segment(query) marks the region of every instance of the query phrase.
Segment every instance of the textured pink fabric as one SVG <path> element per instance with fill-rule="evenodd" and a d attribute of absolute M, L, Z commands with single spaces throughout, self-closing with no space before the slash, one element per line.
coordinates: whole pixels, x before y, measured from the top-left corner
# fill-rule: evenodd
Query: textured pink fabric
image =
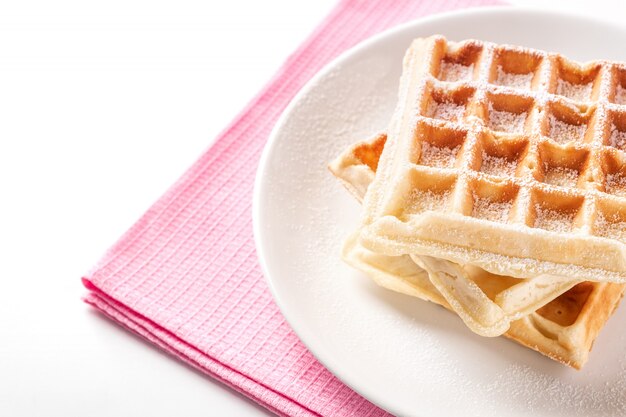
<path fill-rule="evenodd" d="M 325 64 L 340 53 L 360 41 L 393 25 L 421 16 L 454 8 L 496 3 L 498 0 L 390 0 L 366 1 L 342 0 L 301 47 L 291 56 L 266 87 L 219 137 L 215 143 L 147 212 L 108 252 L 83 281 L 89 292 L 85 300 L 113 319 L 163 349 L 253 399 L 277 414 L 288 416 L 378 416 L 387 414 L 357 394 L 338 380 L 309 353 L 285 321 L 274 303 L 257 261 L 252 232 L 251 206 L 254 177 L 261 151 L 276 119 L 296 92 Z"/>

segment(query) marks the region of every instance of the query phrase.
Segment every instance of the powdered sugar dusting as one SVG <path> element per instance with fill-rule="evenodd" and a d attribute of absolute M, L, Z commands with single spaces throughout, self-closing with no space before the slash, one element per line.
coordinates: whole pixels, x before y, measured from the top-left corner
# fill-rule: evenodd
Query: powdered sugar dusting
<path fill-rule="evenodd" d="M 471 80 L 473 74 L 474 68 L 473 64 L 466 66 L 461 64 L 445 61 L 441 62 L 441 68 L 440 73 L 438 78 L 444 81 L 460 81 Z"/>
<path fill-rule="evenodd" d="M 492 155 L 489 155 L 483 151 L 482 156 L 482 162 L 481 166 L 480 171 L 487 174 L 492 175 L 513 176 L 517 167 L 517 160 L 509 160 L 504 157 L 500 157 Z"/>
<path fill-rule="evenodd" d="M 461 105 L 451 102 L 436 102 L 435 100 L 431 100 L 428 107 L 426 116 L 431 118 L 447 120 L 452 121 L 456 121 L 462 118 L 465 111 L 465 106 Z"/>
<path fill-rule="evenodd" d="M 485 198 L 481 198 L 474 195 L 474 203 L 472 216 L 475 217 L 497 222 L 506 222 L 509 211 L 511 208 L 513 202 L 495 202 Z"/>
<path fill-rule="evenodd" d="M 520 134 L 523 133 L 527 115 L 526 111 L 519 114 L 505 111 L 497 111 L 490 106 L 489 111 L 489 127 L 494 130 L 503 132 Z"/>
<path fill-rule="evenodd" d="M 573 212 L 563 212 L 542 207 L 539 204 L 535 205 L 536 217 L 534 227 L 556 232 L 567 232 L 571 231 L 574 214 Z"/>
<path fill-rule="evenodd" d="M 550 118 L 550 137 L 558 143 L 563 144 L 573 141 L 582 141 L 587 126 L 583 124 L 579 125 L 572 124 L 562 121 L 551 115 Z"/>
<path fill-rule="evenodd" d="M 623 105 L 626 104 L 626 88 L 622 87 L 622 85 L 618 84 L 616 90 L 614 102 L 617 104 Z"/>
<path fill-rule="evenodd" d="M 621 173 L 607 174 L 605 188 L 607 193 L 622 196 L 626 196 L 626 176 Z"/>
<path fill-rule="evenodd" d="M 409 212 L 414 213 L 418 213 L 430 210 L 436 211 L 443 208 L 451 192 L 448 191 L 444 193 L 436 193 L 430 190 L 424 190 L 414 189 L 409 196 L 410 202 L 409 207 Z"/>
<path fill-rule="evenodd" d="M 499 375 L 485 389 L 493 392 L 495 399 L 505 395 L 516 405 L 508 405 L 513 409 L 524 410 L 523 415 L 550 416 L 604 416 L 623 416 L 626 412 L 626 400 L 624 396 L 626 389 L 626 369 L 624 363 L 616 362 L 612 367 L 614 371 L 609 371 L 601 377 L 599 381 L 587 374 L 579 374 L 571 378 L 567 378 L 564 372 L 549 372 L 540 367 L 531 366 L 519 363 L 512 364 L 503 369 Z"/>
<path fill-rule="evenodd" d="M 453 167 L 457 155 L 460 148 L 460 144 L 453 148 L 444 147 L 438 147 L 427 142 L 422 142 L 422 149 L 419 163 L 423 165 L 442 168 L 448 168 Z"/>
<path fill-rule="evenodd" d="M 596 220 L 595 226 L 597 234 L 604 237 L 615 239 L 623 241 L 626 241 L 626 222 L 620 220 L 608 219 L 603 215 L 601 213 Z"/>
<path fill-rule="evenodd" d="M 621 131 L 613 124 L 611 128 L 610 145 L 621 150 L 626 150 L 626 131 Z"/>
<path fill-rule="evenodd" d="M 575 187 L 578 179 L 579 173 L 577 170 L 564 167 L 556 167 L 546 166 L 545 173 L 544 182 L 552 185 L 571 188 Z"/>
<path fill-rule="evenodd" d="M 533 77 L 533 73 L 521 74 L 508 73 L 503 70 L 502 66 L 498 66 L 497 71 L 497 77 L 495 81 L 496 84 L 522 89 L 530 89 Z"/>
<path fill-rule="evenodd" d="M 573 100 L 580 101 L 586 101 L 590 100 L 592 89 L 592 83 L 590 82 L 586 84 L 574 84 L 559 78 L 557 85 L 557 94 L 564 96 Z"/>

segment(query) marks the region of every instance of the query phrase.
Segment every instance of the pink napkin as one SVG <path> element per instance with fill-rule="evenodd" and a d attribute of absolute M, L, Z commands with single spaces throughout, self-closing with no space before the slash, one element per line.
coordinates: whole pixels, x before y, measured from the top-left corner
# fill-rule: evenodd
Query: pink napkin
<path fill-rule="evenodd" d="M 89 292 L 85 300 L 108 316 L 166 351 L 253 399 L 278 415 L 291 416 L 378 416 L 387 414 L 347 387 L 319 363 L 297 338 L 275 305 L 257 261 L 252 229 L 251 207 L 254 178 L 261 151 L 276 119 L 299 89 L 326 63 L 343 51 L 369 36 L 402 22 L 432 13 L 463 7 L 497 3 L 497 0 L 390 0 L 368 1 L 346 0 L 340 2 L 297 51 L 289 58 L 276 75 L 199 159 L 104 256 L 83 281 Z"/>

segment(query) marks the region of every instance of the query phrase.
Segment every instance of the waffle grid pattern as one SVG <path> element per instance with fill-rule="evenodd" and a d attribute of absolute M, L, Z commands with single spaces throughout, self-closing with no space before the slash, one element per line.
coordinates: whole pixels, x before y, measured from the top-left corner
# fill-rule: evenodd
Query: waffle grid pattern
<path fill-rule="evenodd" d="M 518 224 L 555 232 L 584 234 L 626 241 L 626 96 L 624 88 L 626 71 L 623 65 L 604 61 L 596 61 L 582 65 L 554 54 L 523 48 L 472 41 L 453 44 L 440 37 L 434 44 L 435 50 L 420 87 L 424 93 L 418 96 L 414 149 L 409 154 L 411 187 L 407 196 L 409 203 L 400 217 L 405 219 L 426 209 L 440 209 L 490 221 Z"/>

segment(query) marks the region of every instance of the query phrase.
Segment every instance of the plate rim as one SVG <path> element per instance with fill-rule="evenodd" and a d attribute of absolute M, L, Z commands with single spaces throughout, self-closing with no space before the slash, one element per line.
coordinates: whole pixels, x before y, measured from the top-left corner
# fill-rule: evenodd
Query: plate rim
<path fill-rule="evenodd" d="M 396 405 L 387 403 L 376 395 L 375 387 L 359 385 L 357 381 L 353 381 L 348 371 L 344 369 L 320 346 L 316 346 L 314 337 L 304 328 L 300 326 L 294 316 L 290 315 L 279 291 L 271 277 L 270 268 L 267 261 L 263 241 L 266 237 L 261 222 L 263 208 L 262 197 L 266 189 L 265 174 L 281 131 L 297 106 L 317 85 L 323 79 L 336 68 L 368 48 L 388 37 L 393 37 L 398 33 L 424 25 L 455 18 L 482 15 L 486 17 L 502 14 L 535 14 L 551 16 L 556 19 L 563 18 L 583 20 L 611 27 L 622 31 L 626 30 L 626 24 L 607 18 L 594 15 L 586 15 L 579 11 L 563 11 L 551 5 L 544 7 L 502 4 L 489 6 L 477 6 L 438 13 L 422 17 L 394 26 L 361 41 L 343 52 L 322 67 L 296 94 L 281 113 L 270 133 L 263 149 L 255 175 L 252 206 L 253 234 L 257 256 L 262 272 L 273 298 L 285 320 L 310 353 L 329 371 L 343 383 L 372 403 L 384 410 L 395 415 L 401 412 Z"/>

